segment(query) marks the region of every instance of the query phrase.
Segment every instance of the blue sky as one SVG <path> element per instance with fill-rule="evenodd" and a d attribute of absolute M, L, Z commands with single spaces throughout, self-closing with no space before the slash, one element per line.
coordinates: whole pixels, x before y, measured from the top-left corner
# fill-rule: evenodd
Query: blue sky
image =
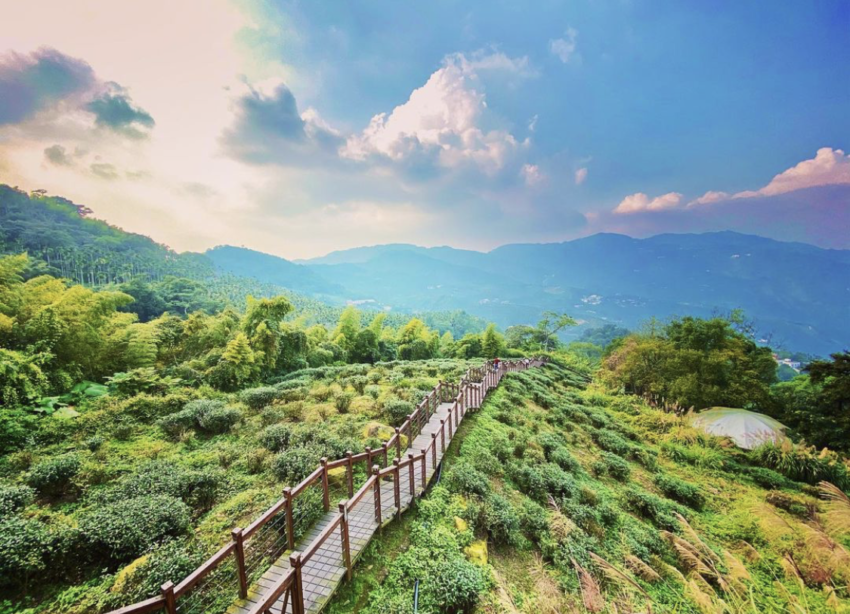
<path fill-rule="evenodd" d="M 143 13 L 97 0 L 86 0 L 45 26 L 43 0 L 26 7 L 0 0 L 16 25 L 7 49 L 0 49 L 0 180 L 32 189 L 44 188 L 90 205 L 100 217 L 182 249 L 201 249 L 220 243 L 241 244 L 288 257 L 307 257 L 343 247 L 397 241 L 487 249 L 506 242 L 564 240 L 604 230 L 635 235 L 729 229 L 850 249 L 850 4 L 842 1 L 693 3 L 588 0 L 583 2 L 473 3 L 187 1 L 177 10 L 165 0 L 152 1 Z"/>

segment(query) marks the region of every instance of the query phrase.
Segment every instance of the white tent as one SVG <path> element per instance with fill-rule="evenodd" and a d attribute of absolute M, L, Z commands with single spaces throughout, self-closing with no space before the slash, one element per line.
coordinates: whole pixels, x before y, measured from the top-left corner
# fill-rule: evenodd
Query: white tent
<path fill-rule="evenodd" d="M 749 450 L 767 442 L 779 442 L 785 439 L 784 431 L 786 427 L 775 419 L 763 414 L 742 409 L 720 407 L 716 407 L 701 412 L 693 417 L 692 425 L 711 435 L 730 437 L 740 448 Z"/>

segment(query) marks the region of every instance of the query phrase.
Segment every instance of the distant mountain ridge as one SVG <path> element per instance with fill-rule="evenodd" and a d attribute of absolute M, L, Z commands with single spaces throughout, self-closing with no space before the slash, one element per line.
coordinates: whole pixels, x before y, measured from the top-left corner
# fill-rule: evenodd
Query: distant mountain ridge
<path fill-rule="evenodd" d="M 317 284 L 340 300 L 366 300 L 395 309 L 426 310 L 462 309 L 504 325 L 535 322 L 544 310 L 566 311 L 588 324 L 615 323 L 633 328 L 649 318 L 691 314 L 705 316 L 742 307 L 764 334 L 773 334 L 773 341 L 792 349 L 822 354 L 837 351 L 850 343 L 850 251 L 824 249 L 801 243 L 790 243 L 727 231 L 701 234 L 664 234 L 644 239 L 605 233 L 560 243 L 504 245 L 488 252 L 439 247 L 428 248 L 406 244 L 391 244 L 336 251 L 325 256 L 291 263 L 282 259 L 279 268 L 300 267 L 289 282 Z M 295 291 L 312 292 L 311 288 L 294 286 Z M 262 280 L 268 270 L 252 272 Z"/>

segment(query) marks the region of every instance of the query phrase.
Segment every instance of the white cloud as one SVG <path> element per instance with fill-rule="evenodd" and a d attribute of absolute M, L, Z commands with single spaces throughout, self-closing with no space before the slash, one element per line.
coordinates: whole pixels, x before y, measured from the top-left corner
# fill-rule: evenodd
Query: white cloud
<path fill-rule="evenodd" d="M 654 198 L 649 197 L 643 193 L 636 193 L 625 197 L 614 210 L 614 214 L 629 214 L 646 211 L 659 211 L 678 207 L 682 200 L 682 193 L 671 192 Z"/>
<path fill-rule="evenodd" d="M 540 169 L 538 165 L 530 164 L 524 164 L 520 172 L 527 186 L 532 187 L 539 185 L 545 180 L 545 176 Z"/>
<path fill-rule="evenodd" d="M 743 198 L 775 195 L 811 187 L 840 184 L 850 184 L 850 154 L 845 155 L 843 150 L 825 147 L 818 150 L 814 158 L 802 161 L 793 167 L 775 176 L 768 185 L 756 191 L 746 191 L 735 194 L 733 198 Z"/>
<path fill-rule="evenodd" d="M 580 185 L 583 184 L 587 177 L 588 171 L 587 167 L 583 167 L 575 170 L 574 180 L 576 185 Z"/>
<path fill-rule="evenodd" d="M 688 206 L 691 206 L 709 204 L 729 199 L 731 194 L 721 191 L 707 191 L 704 195 L 693 200 L 688 203 Z"/>
<path fill-rule="evenodd" d="M 375 155 L 395 162 L 416 161 L 424 158 L 433 160 L 437 166 L 448 169 L 470 164 L 487 174 L 493 174 L 502 169 L 510 155 L 523 146 L 511 133 L 504 129 L 484 130 L 481 121 L 488 108 L 478 77 L 481 71 L 496 70 L 522 76 L 528 75 L 528 59 L 512 59 L 502 54 L 483 55 L 474 54 L 470 59 L 460 53 L 446 57 L 442 67 L 433 73 L 425 84 L 411 93 L 408 100 L 389 113 L 381 113 L 373 117 L 368 127 L 360 134 L 351 136 L 340 152 L 344 157 L 362 161 Z"/>
<path fill-rule="evenodd" d="M 576 53 L 578 31 L 571 27 L 567 29 L 564 38 L 553 39 L 549 41 L 549 52 L 559 58 L 565 64 L 578 57 Z"/>

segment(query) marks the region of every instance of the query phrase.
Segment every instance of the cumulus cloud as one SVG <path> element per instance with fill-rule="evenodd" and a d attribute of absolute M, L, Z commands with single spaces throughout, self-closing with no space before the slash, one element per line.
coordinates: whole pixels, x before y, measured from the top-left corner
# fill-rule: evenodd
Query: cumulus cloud
<path fill-rule="evenodd" d="M 545 180 L 545 176 L 538 165 L 530 164 L 524 164 L 521 169 L 521 174 L 527 186 L 532 187 L 539 185 Z"/>
<path fill-rule="evenodd" d="M 647 211 L 660 211 L 678 207 L 682 200 L 682 194 L 675 192 L 671 192 L 654 198 L 651 198 L 644 193 L 635 193 L 624 198 L 614 210 L 614 214 L 630 214 Z"/>
<path fill-rule="evenodd" d="M 577 186 L 583 184 L 587 177 L 588 171 L 587 167 L 583 167 L 576 170 L 574 176 L 574 181 Z"/>
<path fill-rule="evenodd" d="M 566 30 L 565 37 L 553 39 L 549 41 L 549 51 L 559 59 L 562 63 L 566 64 L 579 57 L 576 53 L 578 31 L 571 27 Z"/>
<path fill-rule="evenodd" d="M 102 179 L 111 181 L 119 178 L 119 172 L 113 164 L 105 163 L 91 163 L 90 168 L 91 172 L 96 176 Z"/>
<path fill-rule="evenodd" d="M 29 54 L 22 54 L 11 52 L 0 58 L 0 125 L 19 123 L 29 119 L 41 111 L 54 107 L 64 101 L 82 97 L 96 87 L 97 81 L 93 69 L 85 62 L 65 55 L 53 49 L 41 48 Z"/>
<path fill-rule="evenodd" d="M 263 164 L 275 163 L 293 165 L 305 165 L 335 157 L 344 137 L 326 123 L 314 109 L 308 109 L 303 113 L 299 113 L 295 96 L 285 83 L 277 83 L 268 94 L 255 87 L 248 87 L 248 92 L 238 98 L 235 103 L 236 117 L 234 125 L 225 133 L 223 140 L 225 147 L 231 155 L 247 162 Z"/>
<path fill-rule="evenodd" d="M 703 195 L 689 202 L 687 206 L 693 206 L 698 205 L 709 204 L 729 199 L 730 195 L 726 192 L 720 191 L 708 191 Z"/>
<path fill-rule="evenodd" d="M 59 166 L 70 166 L 74 163 L 71 157 L 67 152 L 65 147 L 59 144 L 55 144 L 44 149 L 44 155 L 46 160 L 52 164 Z"/>
<path fill-rule="evenodd" d="M 425 84 L 413 91 L 406 102 L 396 107 L 389 113 L 376 114 L 363 132 L 349 137 L 341 152 L 344 157 L 361 162 L 371 158 L 402 164 L 429 162 L 442 169 L 455 169 L 470 165 L 490 176 L 502 169 L 510 157 L 523 146 L 508 130 L 498 128 L 487 130 L 482 127 L 482 119 L 487 110 L 486 99 L 478 75 L 484 71 L 500 71 L 519 76 L 530 75 L 527 58 L 513 59 L 501 54 L 482 55 L 478 54 L 468 58 L 461 53 L 446 57 L 442 67 L 433 73 Z"/>
<path fill-rule="evenodd" d="M 805 188 L 828 185 L 850 184 L 850 154 L 845 155 L 843 150 L 825 147 L 818 150 L 814 158 L 802 161 L 793 167 L 775 176 L 768 185 L 756 191 L 746 191 L 735 194 L 734 198 L 745 198 L 759 196 L 767 196 L 781 194 Z"/>
<path fill-rule="evenodd" d="M 19 124 L 47 114 L 46 121 L 71 113 L 82 111 L 94 116 L 94 123 L 97 127 L 110 129 L 132 138 L 138 138 L 146 134 L 141 129 L 154 127 L 154 120 L 150 114 L 133 104 L 127 91 L 117 83 L 101 81 L 87 62 L 64 54 L 54 49 L 42 47 L 29 54 L 11 52 L 0 58 L 0 125 Z"/>
<path fill-rule="evenodd" d="M 103 128 L 107 128 L 133 138 L 141 138 L 147 135 L 144 130 L 152 128 L 155 122 L 152 116 L 144 110 L 134 105 L 127 91 L 114 83 L 110 83 L 106 92 L 94 99 L 86 105 L 86 109 L 94 115 L 96 125 Z"/>

